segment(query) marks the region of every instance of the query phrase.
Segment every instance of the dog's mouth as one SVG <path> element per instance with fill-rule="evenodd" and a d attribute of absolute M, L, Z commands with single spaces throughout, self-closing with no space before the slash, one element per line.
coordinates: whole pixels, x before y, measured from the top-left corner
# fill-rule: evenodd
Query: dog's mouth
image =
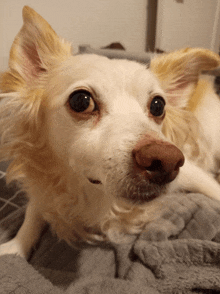
<path fill-rule="evenodd" d="M 159 185 L 154 183 L 150 183 L 145 180 L 141 180 L 137 182 L 135 181 L 137 180 L 131 180 L 131 182 L 127 185 L 126 189 L 121 189 L 120 194 L 120 196 L 128 201 L 133 203 L 136 204 L 142 204 L 153 201 L 155 199 L 159 197 L 166 192 L 167 188 L 167 185 Z M 132 183 L 134 181 L 137 183 Z"/>
<path fill-rule="evenodd" d="M 104 183 L 96 176 L 87 175 L 87 179 L 89 183 L 96 186 L 96 187 L 104 185 L 107 193 L 111 193 L 117 197 L 124 199 L 135 204 L 142 204 L 153 201 L 155 199 L 166 193 L 168 187 L 170 183 L 175 179 L 179 172 L 179 167 L 169 172 L 164 171 L 161 165 L 158 161 L 154 161 L 149 168 L 145 168 L 134 164 L 131 161 L 128 166 L 119 166 L 114 168 L 115 173 L 109 173 L 109 175 Z"/>
<path fill-rule="evenodd" d="M 141 205 L 152 201 L 161 196 L 165 194 L 169 186 L 170 182 L 172 182 L 178 173 L 178 170 L 175 175 L 171 175 L 165 172 L 148 171 L 144 170 L 141 172 L 132 166 L 127 172 L 128 173 L 124 173 L 122 178 L 113 175 L 109 182 L 112 183 L 112 187 L 110 189 L 115 187 L 115 191 L 117 191 L 117 196 L 131 203 Z"/>
<path fill-rule="evenodd" d="M 122 180 L 120 180 L 120 184 L 116 179 L 116 183 L 115 181 L 109 181 L 113 184 L 112 185 L 117 187 L 117 192 L 118 190 L 117 196 L 135 204 L 141 204 L 152 201 L 153 200 L 158 197 L 166 191 L 167 185 L 170 181 L 163 181 L 159 183 L 157 182 L 152 182 L 143 177 L 143 175 L 139 175 L 132 173 L 132 175 L 130 174 Z M 97 186 L 102 185 L 102 182 L 98 179 L 90 177 L 87 177 L 88 181 L 92 184 Z"/>

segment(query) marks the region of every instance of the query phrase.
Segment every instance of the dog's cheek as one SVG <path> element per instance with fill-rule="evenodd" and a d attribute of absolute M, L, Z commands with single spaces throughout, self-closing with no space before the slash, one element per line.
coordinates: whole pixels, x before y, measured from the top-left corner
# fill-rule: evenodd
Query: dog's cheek
<path fill-rule="evenodd" d="M 69 155 L 69 151 L 71 144 L 74 139 L 74 134 L 76 131 L 73 124 L 71 120 L 65 112 L 61 109 L 56 109 L 58 110 L 50 110 L 47 112 L 46 127 L 46 128 L 48 132 L 48 138 L 49 144 L 55 155 L 59 157 L 62 161 L 67 163 L 68 161 Z"/>

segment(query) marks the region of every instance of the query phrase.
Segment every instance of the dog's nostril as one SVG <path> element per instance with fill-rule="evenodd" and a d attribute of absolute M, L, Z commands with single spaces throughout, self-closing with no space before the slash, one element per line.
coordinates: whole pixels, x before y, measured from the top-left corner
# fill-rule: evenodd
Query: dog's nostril
<path fill-rule="evenodd" d="M 151 164 L 149 164 L 151 165 L 147 167 L 146 165 L 145 169 L 148 171 L 153 171 L 151 172 L 156 171 L 161 171 L 163 170 L 163 166 L 160 160 L 153 160 Z"/>
<path fill-rule="evenodd" d="M 101 181 L 89 178 L 88 180 L 93 184 L 101 184 Z"/>

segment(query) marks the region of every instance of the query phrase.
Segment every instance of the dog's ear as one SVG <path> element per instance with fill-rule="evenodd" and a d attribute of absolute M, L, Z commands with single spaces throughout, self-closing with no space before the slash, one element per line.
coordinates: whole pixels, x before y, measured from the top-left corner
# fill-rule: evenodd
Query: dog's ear
<path fill-rule="evenodd" d="M 184 107 L 186 104 L 199 78 L 200 73 L 203 71 L 210 70 L 220 66 L 220 57 L 216 54 L 211 51 L 206 49 L 192 48 L 188 48 L 172 52 L 168 54 L 159 55 L 152 60 L 150 66 L 151 70 L 159 79 L 163 88 L 167 95 L 169 102 L 174 106 Z"/>
<path fill-rule="evenodd" d="M 59 38 L 49 24 L 38 14 L 34 10 L 27 6 L 23 7 L 23 26 L 14 41 L 10 52 L 9 65 L 11 75 L 16 76 L 17 82 L 30 83 L 35 79 L 41 76 L 41 74 L 46 72 L 58 62 L 63 60 L 71 55 L 71 45 Z M 10 80 L 10 75 L 6 78 Z M 6 86 L 11 82 L 6 82 Z"/>

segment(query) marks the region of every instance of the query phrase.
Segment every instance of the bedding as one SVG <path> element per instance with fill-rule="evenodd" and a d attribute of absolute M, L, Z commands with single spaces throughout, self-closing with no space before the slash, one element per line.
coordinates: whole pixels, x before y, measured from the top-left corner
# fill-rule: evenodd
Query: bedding
<path fill-rule="evenodd" d="M 0 258 L 0 293 L 4 294 L 15 293 L 94 293 L 98 294 L 105 293 L 152 293 L 220 293 L 220 203 L 199 194 L 187 193 L 177 193 L 166 196 L 161 202 L 165 206 L 161 217 L 147 225 L 144 231 L 138 237 L 132 237 L 128 244 L 108 245 L 101 244 L 97 245 L 81 245 L 77 249 L 71 247 L 64 242 L 58 240 L 46 229 L 35 251 L 28 262 L 18 256 L 6 255 Z M 16 217 L 7 220 L 8 230 L 23 219 L 24 211 L 20 211 Z"/>

